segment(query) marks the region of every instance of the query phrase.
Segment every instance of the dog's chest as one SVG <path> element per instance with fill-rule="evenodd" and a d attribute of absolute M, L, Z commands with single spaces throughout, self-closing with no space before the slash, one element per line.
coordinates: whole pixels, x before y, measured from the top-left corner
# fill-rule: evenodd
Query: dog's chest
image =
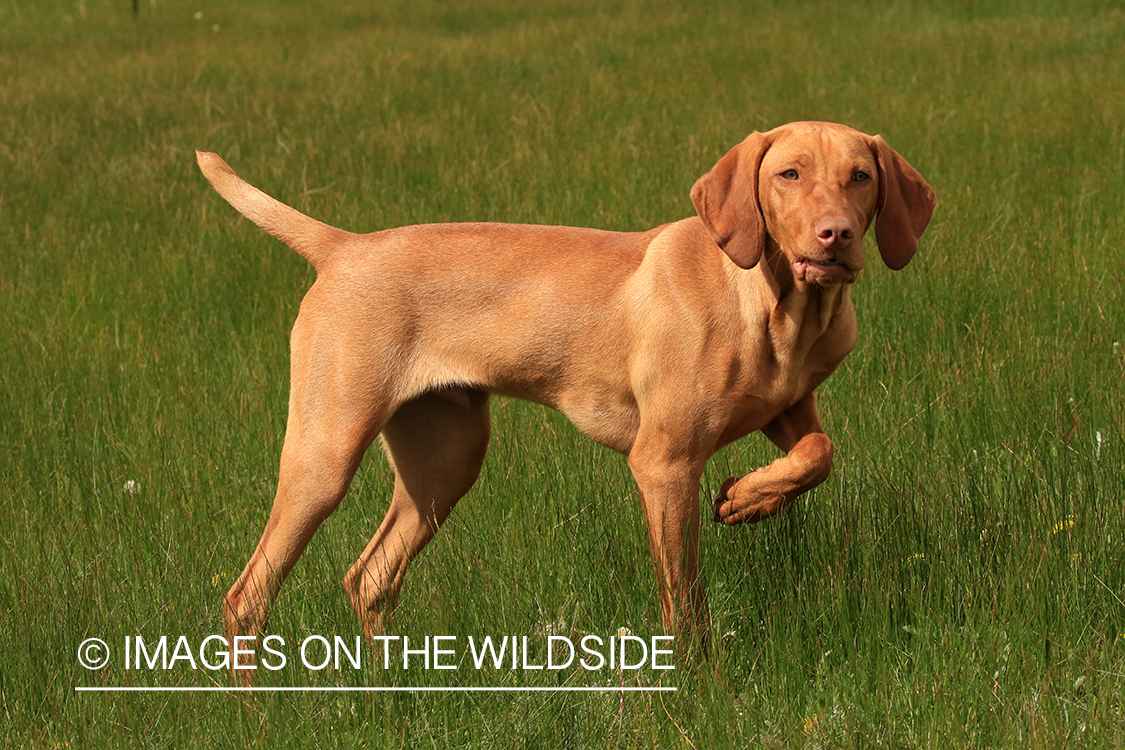
<path fill-rule="evenodd" d="M 731 391 L 724 406 L 725 422 L 718 443 L 720 447 L 763 428 L 784 411 L 796 403 L 813 389 L 809 377 L 796 373 L 795 377 L 782 376 L 777 378 L 756 379 L 746 387 Z"/>
<path fill-rule="evenodd" d="M 849 321 L 843 318 L 838 325 L 830 326 L 802 347 L 772 348 L 769 352 L 755 351 L 731 363 L 730 385 L 720 410 L 726 417 L 719 442 L 721 446 L 761 429 L 813 391 L 830 376 L 854 345 L 854 317 Z"/>

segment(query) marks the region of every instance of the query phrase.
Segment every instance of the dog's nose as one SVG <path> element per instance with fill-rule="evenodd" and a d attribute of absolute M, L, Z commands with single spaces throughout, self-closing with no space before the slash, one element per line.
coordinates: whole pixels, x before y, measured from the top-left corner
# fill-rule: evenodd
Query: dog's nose
<path fill-rule="evenodd" d="M 817 239 L 824 248 L 841 248 L 849 246 L 854 238 L 854 230 L 850 221 L 843 218 L 826 218 L 818 221 L 814 228 Z"/>

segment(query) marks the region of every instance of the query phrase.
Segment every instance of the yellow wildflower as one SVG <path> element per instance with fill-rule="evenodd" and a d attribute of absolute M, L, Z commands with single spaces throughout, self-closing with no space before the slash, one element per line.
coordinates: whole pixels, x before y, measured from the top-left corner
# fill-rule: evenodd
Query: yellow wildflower
<path fill-rule="evenodd" d="M 1052 534 L 1057 534 L 1065 530 L 1068 530 L 1074 527 L 1075 522 L 1072 518 L 1068 518 L 1058 523 L 1053 527 Z"/>

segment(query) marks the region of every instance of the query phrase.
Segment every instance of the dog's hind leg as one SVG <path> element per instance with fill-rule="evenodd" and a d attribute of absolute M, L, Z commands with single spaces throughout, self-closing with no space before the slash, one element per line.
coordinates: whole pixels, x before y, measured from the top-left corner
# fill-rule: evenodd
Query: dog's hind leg
<path fill-rule="evenodd" d="M 366 451 L 387 420 L 391 409 L 387 381 L 374 381 L 369 373 L 349 360 L 350 342 L 302 313 L 293 329 L 290 404 L 276 495 L 262 536 L 245 568 L 224 599 L 224 619 L 230 647 L 253 648 L 254 642 L 234 641 L 238 636 L 259 636 L 267 623 L 271 603 L 321 523 L 334 512 L 343 498 Z M 231 667 L 249 668 L 236 662 Z"/>
<path fill-rule="evenodd" d="M 345 577 L 344 586 L 369 638 L 383 633 L 386 619 L 393 612 L 408 564 L 433 537 L 460 498 L 469 491 L 479 475 L 490 436 L 488 392 L 457 387 L 426 394 L 400 406 L 381 432 L 388 456 L 395 470 L 395 484 L 390 506 L 376 534 Z"/>
<path fill-rule="evenodd" d="M 319 526 L 339 505 L 370 441 L 357 435 L 311 434 L 290 424 L 283 449 L 277 493 L 262 537 L 245 569 L 225 597 L 224 614 L 227 636 L 232 649 L 236 646 L 235 636 L 259 636 L 268 619 L 270 606 L 290 572 Z M 242 641 L 241 648 L 255 645 Z"/>

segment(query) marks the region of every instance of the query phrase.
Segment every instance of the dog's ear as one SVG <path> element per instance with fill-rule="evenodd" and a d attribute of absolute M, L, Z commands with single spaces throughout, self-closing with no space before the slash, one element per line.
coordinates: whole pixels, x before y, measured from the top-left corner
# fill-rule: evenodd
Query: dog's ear
<path fill-rule="evenodd" d="M 758 193 L 760 165 L 772 139 L 761 133 L 754 132 L 720 159 L 716 165 L 696 182 L 691 191 L 691 198 L 698 214 L 716 244 L 741 268 L 748 269 L 756 265 L 764 251 L 767 233 Z"/>
<path fill-rule="evenodd" d="M 869 145 L 877 160 L 879 184 L 879 191 L 875 232 L 876 240 L 883 262 L 894 271 L 905 267 L 917 251 L 918 241 L 930 222 L 936 203 L 935 192 L 916 170 L 900 155 L 891 148 L 880 135 L 869 138 Z"/>

